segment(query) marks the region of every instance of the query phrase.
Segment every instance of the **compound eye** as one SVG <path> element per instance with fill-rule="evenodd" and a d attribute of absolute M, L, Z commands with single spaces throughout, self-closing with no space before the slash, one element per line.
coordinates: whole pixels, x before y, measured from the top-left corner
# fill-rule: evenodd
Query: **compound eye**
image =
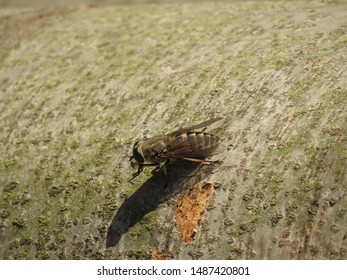
<path fill-rule="evenodd" d="M 139 163 L 144 163 L 144 161 L 145 161 L 143 156 L 142 155 L 139 151 L 138 143 L 140 142 L 136 142 L 134 145 L 133 150 L 133 158 Z"/>

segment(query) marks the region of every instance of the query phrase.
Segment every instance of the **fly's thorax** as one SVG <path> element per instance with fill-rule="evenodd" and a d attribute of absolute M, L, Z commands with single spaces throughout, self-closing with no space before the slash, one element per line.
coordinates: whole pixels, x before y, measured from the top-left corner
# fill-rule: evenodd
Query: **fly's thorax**
<path fill-rule="evenodd" d="M 167 151 L 167 144 L 163 136 L 156 136 L 142 141 L 141 149 L 143 157 L 145 161 L 145 163 L 159 163 L 164 162 L 168 159 L 162 155 L 165 155 Z"/>

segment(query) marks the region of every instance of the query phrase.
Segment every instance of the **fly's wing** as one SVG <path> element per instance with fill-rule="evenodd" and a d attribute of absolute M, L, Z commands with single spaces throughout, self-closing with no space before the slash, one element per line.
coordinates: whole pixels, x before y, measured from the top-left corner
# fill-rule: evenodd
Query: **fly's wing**
<path fill-rule="evenodd" d="M 187 131 L 189 132 L 182 132 L 178 135 L 174 132 L 170 134 L 166 135 L 167 143 L 167 158 L 186 158 L 188 157 L 193 158 L 204 158 L 212 156 L 220 153 L 225 150 L 225 146 L 221 143 L 219 137 L 203 132 Z"/>
<path fill-rule="evenodd" d="M 207 149 L 195 151 L 176 151 L 170 156 L 173 158 L 205 158 L 222 153 L 227 148 L 222 144 L 220 143 L 218 146 L 209 148 Z"/>
<path fill-rule="evenodd" d="M 187 128 L 183 128 L 170 133 L 167 135 L 179 135 L 186 132 L 195 131 L 199 129 L 201 129 L 205 128 L 210 125 L 222 119 L 222 117 L 216 117 L 218 118 L 213 118 L 204 122 L 198 124 Z"/>
<path fill-rule="evenodd" d="M 193 131 L 197 129 L 204 128 L 222 119 L 222 117 L 216 117 L 218 118 L 213 118 L 204 122 L 198 124 L 191 127 L 187 128 L 189 131 Z"/>

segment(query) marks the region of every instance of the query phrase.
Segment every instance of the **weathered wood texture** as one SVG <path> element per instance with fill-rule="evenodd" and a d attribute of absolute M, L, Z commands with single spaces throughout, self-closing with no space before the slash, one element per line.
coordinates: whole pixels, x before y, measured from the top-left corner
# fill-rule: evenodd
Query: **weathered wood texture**
<path fill-rule="evenodd" d="M 0 9 L 0 198 L 1 214 L 0 235 L 0 259 L 138 259 L 159 258 L 188 259 L 347 259 L 347 142 L 347 24 L 347 4 L 341 1 L 236 1 L 235 2 L 104 6 L 82 6 L 73 8 L 39 9 Z M 221 115 L 220 135 L 228 150 L 213 158 L 223 161 L 220 165 L 198 167 L 195 163 L 177 162 L 169 166 L 169 186 L 164 190 L 162 170 L 152 175 L 149 167 L 132 183 L 127 182 L 133 172 L 128 161 L 134 139 L 161 133 Z M 186 223 L 183 217 L 194 217 L 194 223 Z M 198 213 L 184 214 L 187 209 L 197 209 Z"/>

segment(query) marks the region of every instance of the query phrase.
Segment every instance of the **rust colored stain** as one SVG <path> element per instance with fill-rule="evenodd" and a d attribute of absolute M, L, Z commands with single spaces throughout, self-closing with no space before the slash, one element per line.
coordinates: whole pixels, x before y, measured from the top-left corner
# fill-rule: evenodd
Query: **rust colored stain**
<path fill-rule="evenodd" d="M 212 184 L 207 182 L 198 182 L 186 192 L 181 195 L 177 204 L 176 213 L 176 226 L 180 233 L 181 238 L 184 242 L 188 243 L 192 243 L 195 237 L 197 231 L 207 207 L 209 198 L 212 192 Z"/>
<path fill-rule="evenodd" d="M 164 251 L 161 251 L 159 252 L 156 246 L 152 246 L 151 253 L 151 260 L 171 260 L 172 258 L 170 254 Z"/>

